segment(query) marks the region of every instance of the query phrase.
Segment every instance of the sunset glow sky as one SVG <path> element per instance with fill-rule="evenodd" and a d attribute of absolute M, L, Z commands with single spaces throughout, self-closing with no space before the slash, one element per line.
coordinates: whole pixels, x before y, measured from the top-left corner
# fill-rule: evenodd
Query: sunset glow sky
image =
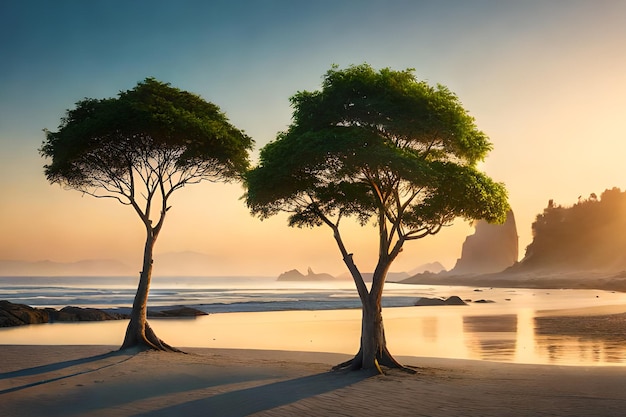
<path fill-rule="evenodd" d="M 322 75 L 335 63 L 341 67 L 366 62 L 376 68 L 415 69 L 416 77 L 451 88 L 495 146 L 481 168 L 494 179 L 506 183 L 520 236 L 520 258 L 531 241 L 531 223 L 551 199 L 565 206 L 611 187 L 626 188 L 626 1 L 393 1 L 290 0 L 272 1 L 29 1 L 7 0 L 0 4 L 0 259 L 72 261 L 83 259 L 118 259 L 139 267 L 144 237 L 141 223 L 133 210 L 114 201 L 97 199 L 48 184 L 43 174 L 44 161 L 37 152 L 44 138 L 43 129 L 56 130 L 65 111 L 84 97 L 105 98 L 131 88 L 149 75 L 218 104 L 233 124 L 255 139 L 256 151 L 288 127 L 291 115 L 289 97 L 298 91 L 318 89 Z M 283 215 L 263 222 L 251 216 L 241 200 L 242 186 L 205 183 L 188 187 L 176 193 L 155 252 L 192 251 L 212 255 L 216 267 L 206 275 L 272 275 L 294 268 L 341 274 L 345 270 L 329 229 L 290 229 Z M 440 261 L 449 269 L 460 255 L 462 241 L 474 229 L 461 220 L 434 237 L 408 243 L 392 271 L 409 270 L 427 262 Z M 375 228 L 345 224 L 345 239 L 359 266 L 371 271 L 376 257 Z"/>

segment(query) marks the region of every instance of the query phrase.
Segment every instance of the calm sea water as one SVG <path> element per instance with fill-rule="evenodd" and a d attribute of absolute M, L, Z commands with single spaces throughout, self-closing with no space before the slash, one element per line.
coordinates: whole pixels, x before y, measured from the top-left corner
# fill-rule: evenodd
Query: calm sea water
<path fill-rule="evenodd" d="M 225 312 L 249 312 L 295 310 L 315 310 L 359 308 L 360 302 L 352 281 L 322 282 L 289 282 L 277 281 L 275 277 L 154 277 L 151 284 L 149 307 L 158 307 L 183 305 L 192 306 L 208 313 Z M 136 290 L 137 278 L 131 277 L 0 277 L 0 299 L 37 307 L 55 307 L 74 306 L 113 309 L 118 308 L 125 309 L 131 307 Z M 413 306 L 419 292 L 414 288 L 392 283 L 386 287 L 384 307 Z"/>
<path fill-rule="evenodd" d="M 610 334 L 593 336 L 537 332 L 535 317 L 542 315 L 559 315 L 561 310 L 589 308 L 592 312 L 602 308 L 615 312 L 626 312 L 626 294 L 592 290 L 548 290 L 409 285 L 386 283 L 383 304 L 386 333 L 390 349 L 397 355 L 442 357 L 528 363 L 571 365 L 626 365 L 626 337 Z M 353 353 L 358 349 L 360 305 L 353 282 L 280 282 L 268 277 L 156 277 L 153 281 L 149 302 L 150 307 L 185 305 L 195 307 L 212 314 L 195 319 L 152 319 L 151 324 L 162 338 L 177 346 L 203 347 L 276 349 Z M 68 305 L 114 309 L 129 309 L 137 286 L 135 277 L 0 277 L 0 298 L 37 307 L 62 307 Z M 120 344 L 127 321 L 82 323 L 60 323 L 0 329 L 0 344 Z M 471 301 L 468 306 L 414 307 L 415 301 L 421 297 L 448 297 L 454 295 Z M 478 300 L 494 301 L 489 303 L 475 303 Z"/>

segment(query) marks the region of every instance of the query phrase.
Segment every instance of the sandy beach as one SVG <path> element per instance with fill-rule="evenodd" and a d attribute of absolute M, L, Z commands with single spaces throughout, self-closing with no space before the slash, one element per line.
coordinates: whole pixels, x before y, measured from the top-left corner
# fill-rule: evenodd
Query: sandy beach
<path fill-rule="evenodd" d="M 187 354 L 152 352 L 118 352 L 116 342 L 123 333 L 125 321 L 25 326 L 3 331 L 0 349 L 0 416 L 15 417 L 46 416 L 325 416 L 622 416 L 626 407 L 626 369 L 623 347 L 626 342 L 626 307 L 621 293 L 552 291 L 546 292 L 486 288 L 475 294 L 498 302 L 468 306 L 388 308 L 384 310 L 389 346 L 400 362 L 417 370 L 413 375 L 394 369 L 381 376 L 361 372 L 331 372 L 332 366 L 350 358 L 350 353 L 358 348 L 359 310 L 289 311 L 214 314 L 193 320 L 152 320 L 161 337 L 182 348 Z"/>
<path fill-rule="evenodd" d="M 518 416 L 539 415 L 562 416 L 622 416 L 626 405 L 626 392 L 622 389 L 626 378 L 626 367 L 584 367 L 510 364 L 480 361 L 402 357 L 402 363 L 416 367 L 415 376 L 397 370 L 373 376 L 360 372 L 330 372 L 331 366 L 344 359 L 347 355 L 288 351 L 211 349 L 188 348 L 186 354 L 116 352 L 114 346 L 20 346 L 2 345 L 0 349 L 0 415 L 13 417 L 32 416 L 291 416 L 354 416 L 367 415 L 390 416 Z"/>

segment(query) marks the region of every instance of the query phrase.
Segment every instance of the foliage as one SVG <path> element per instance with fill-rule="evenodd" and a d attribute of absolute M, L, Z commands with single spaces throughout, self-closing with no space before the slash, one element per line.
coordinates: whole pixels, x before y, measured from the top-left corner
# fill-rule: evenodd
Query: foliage
<path fill-rule="evenodd" d="M 293 226 L 317 226 L 327 223 L 330 217 L 354 216 L 363 224 L 373 217 L 379 224 L 390 223 L 385 240 L 395 237 L 401 241 L 419 238 L 436 232 L 459 216 L 468 219 L 484 218 L 491 221 L 503 221 L 508 207 L 505 188 L 477 170 L 476 163 L 485 157 L 492 147 L 485 134 L 477 129 L 472 118 L 463 108 L 457 97 L 444 86 L 433 87 L 416 80 L 412 71 L 373 70 L 368 64 L 340 70 L 335 67 L 327 72 L 320 91 L 297 93 L 290 99 L 294 108 L 292 126 L 261 150 L 259 165 L 246 176 L 247 191 L 246 201 L 252 212 L 264 219 L 281 211 L 290 213 L 289 223 Z"/>
<path fill-rule="evenodd" d="M 131 90 L 119 94 L 117 98 L 101 99 L 85 99 L 77 103 L 76 108 L 67 112 L 57 132 L 46 131 L 46 138 L 40 150 L 41 155 L 52 160 L 44 169 L 48 180 L 96 197 L 116 199 L 123 204 L 132 206 L 144 224 L 146 233 L 142 268 L 128 326 L 122 348 L 138 346 L 167 351 L 178 351 L 157 337 L 147 322 L 147 302 L 151 278 L 153 249 L 169 208 L 168 201 L 173 192 L 189 184 L 204 180 L 221 181 L 239 179 L 248 167 L 248 150 L 254 145 L 251 139 L 231 125 L 217 107 L 196 95 L 179 90 L 149 77 Z M 158 211 L 153 222 L 152 210 L 156 207 Z"/>
<path fill-rule="evenodd" d="M 626 248 L 626 193 L 617 188 L 604 190 L 599 199 L 594 192 L 588 199 L 581 199 L 575 204 L 569 207 L 554 204 L 552 199 L 542 213 L 537 215 L 536 220 L 532 225 L 533 241 L 526 249 L 526 254 L 521 263 L 525 266 L 584 268 L 605 268 L 614 266 L 619 267 L 623 261 Z"/>
<path fill-rule="evenodd" d="M 113 197 L 125 204 L 132 204 L 137 196 L 135 189 L 138 182 L 144 186 L 149 197 L 164 186 L 163 197 L 186 184 L 206 180 L 225 180 L 238 178 L 248 167 L 247 151 L 252 147 L 252 140 L 230 124 L 218 107 L 193 94 L 175 88 L 149 77 L 131 90 L 120 93 L 117 98 L 99 99 L 84 99 L 76 104 L 76 108 L 68 111 L 57 132 L 46 131 L 46 138 L 40 150 L 41 155 L 52 160 L 45 168 L 47 180 L 99 197 Z"/>
<path fill-rule="evenodd" d="M 246 202 L 252 213 L 264 218 L 280 212 L 289 212 L 289 226 L 330 226 L 344 261 L 354 280 L 362 305 L 362 331 L 360 349 L 353 359 L 336 366 L 380 370 L 380 366 L 402 367 L 387 350 L 382 320 L 381 301 L 384 284 L 390 265 L 402 250 L 405 242 L 437 233 L 457 217 L 503 221 L 509 208 L 505 188 L 477 170 L 476 163 L 484 158 L 492 147 L 487 138 L 475 125 L 454 94 L 441 85 L 434 87 L 416 80 L 412 71 L 373 70 L 368 64 L 340 70 L 334 67 L 326 73 L 321 90 L 313 92 L 302 91 L 292 96 L 293 122 L 289 128 L 261 150 L 259 165 L 246 174 Z M 373 219 L 378 228 L 379 254 L 370 289 L 365 285 L 362 274 L 344 244 L 339 227 L 341 219 L 347 216 L 355 217 L 363 225 Z"/>

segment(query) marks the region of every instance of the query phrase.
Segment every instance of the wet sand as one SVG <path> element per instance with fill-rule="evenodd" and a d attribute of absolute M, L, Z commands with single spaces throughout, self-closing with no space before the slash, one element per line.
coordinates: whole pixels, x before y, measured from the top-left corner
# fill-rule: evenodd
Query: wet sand
<path fill-rule="evenodd" d="M 188 348 L 186 354 L 149 352 L 137 353 L 118 353 L 113 346 L 22 346 L 0 345 L 0 415 L 16 417 L 29 416 L 248 416 L 354 416 L 367 415 L 390 416 L 519 416 L 538 415 L 571 416 L 622 416 L 626 407 L 626 392 L 622 389 L 626 378 L 626 367 L 586 367 L 510 364 L 480 361 L 407 357 L 400 357 L 402 363 L 416 367 L 417 373 L 413 375 L 398 371 L 372 376 L 362 372 L 330 372 L 331 366 L 346 359 L 347 355 L 286 351 L 210 349 Z"/>

